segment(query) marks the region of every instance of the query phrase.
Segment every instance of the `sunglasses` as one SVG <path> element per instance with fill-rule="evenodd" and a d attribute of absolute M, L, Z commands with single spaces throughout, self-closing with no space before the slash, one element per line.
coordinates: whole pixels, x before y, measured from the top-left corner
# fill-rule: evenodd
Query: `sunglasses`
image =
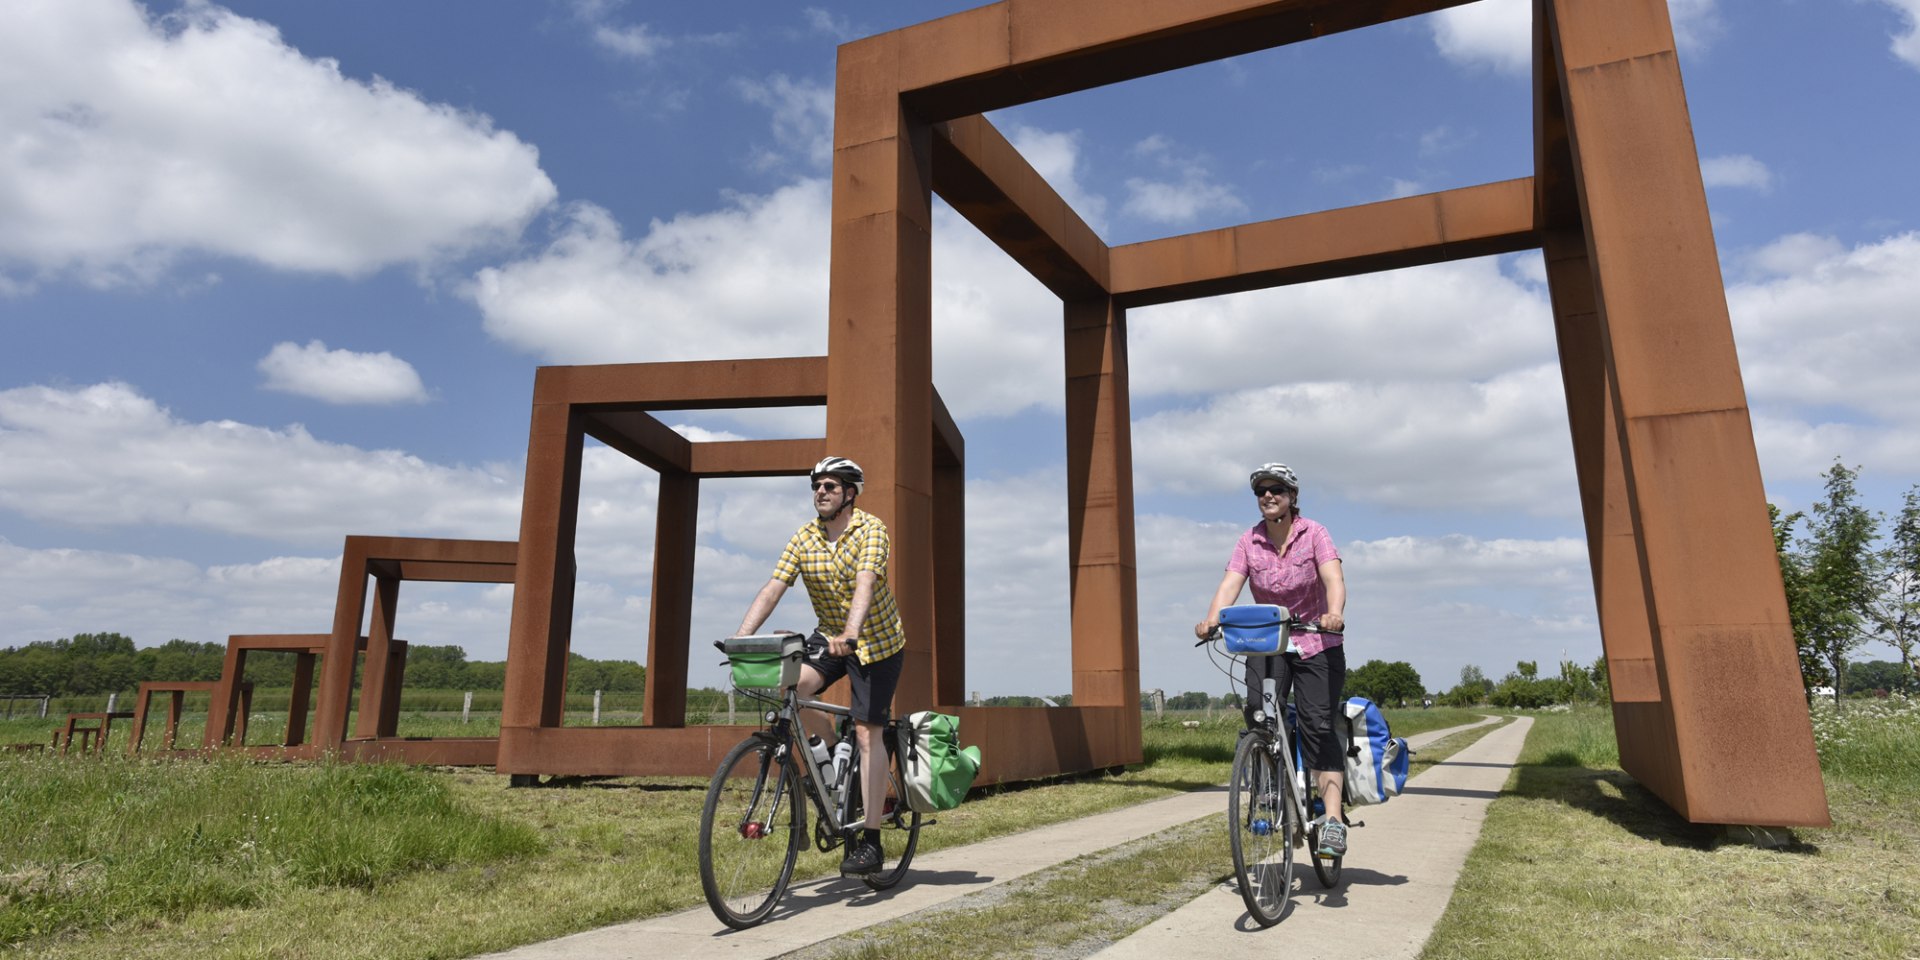
<path fill-rule="evenodd" d="M 833 481 L 816 481 L 811 484 L 811 489 L 817 491 L 835 492 L 843 488 L 841 484 Z"/>
<path fill-rule="evenodd" d="M 1288 487 L 1274 485 L 1270 485 L 1256 488 L 1253 490 L 1257 497 L 1276 496 L 1291 495 L 1291 491 Z"/>

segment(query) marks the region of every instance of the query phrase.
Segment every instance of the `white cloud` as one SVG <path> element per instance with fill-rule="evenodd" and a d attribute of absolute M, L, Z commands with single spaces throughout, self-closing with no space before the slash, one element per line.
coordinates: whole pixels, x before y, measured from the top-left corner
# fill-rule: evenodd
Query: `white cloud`
<path fill-rule="evenodd" d="M 330 544 L 346 533 L 415 534 L 511 539 L 518 534 L 519 475 L 509 467 L 446 467 L 393 450 L 369 450 L 318 440 L 298 425 L 275 429 L 228 421 L 193 422 L 180 419 L 127 384 L 107 383 L 83 388 L 25 387 L 0 392 L 0 506 L 40 520 L 85 526 L 151 525 L 188 528 L 300 544 Z"/>
<path fill-rule="evenodd" d="M 265 388 L 308 397 L 335 404 L 388 404 L 425 401 L 428 395 L 417 373 L 409 363 L 387 352 L 360 353 L 342 349 L 330 351 L 322 341 L 314 340 L 303 346 L 290 342 L 278 343 L 257 365 L 266 378 Z"/>
<path fill-rule="evenodd" d="M 1129 215 L 1157 224 L 1185 224 L 1213 213 L 1241 213 L 1247 209 L 1231 188 L 1215 181 L 1203 157 L 1182 151 L 1166 138 L 1156 134 L 1137 143 L 1130 152 L 1173 176 L 1173 180 L 1133 177 L 1125 181 L 1129 196 L 1122 209 Z"/>
<path fill-rule="evenodd" d="M 361 80 L 344 76 L 335 60 L 311 58 L 286 44 L 273 26 L 197 2 L 156 22 L 130 0 L 34 0 L 12 9 L 0 41 L 0 128 L 10 132 L 0 160 L 0 269 L 28 279 L 73 275 L 97 285 L 154 280 L 182 253 L 240 257 L 278 268 L 357 275 L 395 264 L 435 261 L 512 239 L 556 195 L 531 146 L 494 127 L 486 117 L 425 100 L 380 78 Z"/>
<path fill-rule="evenodd" d="M 1904 22 L 1904 32 L 1891 35 L 1890 49 L 1899 59 L 1916 68 L 1920 68 L 1920 0 L 1880 0 L 1899 14 Z"/>
<path fill-rule="evenodd" d="M 1503 274 L 1499 258 L 1481 258 L 1139 309 L 1130 312 L 1131 374 L 1135 395 L 1219 392 L 1306 381 L 1479 380 L 1551 360 L 1555 350 L 1550 312 L 1543 290 Z M 1511 258 L 1516 263 L 1539 262 L 1537 255 Z"/>
<path fill-rule="evenodd" d="M 1846 253 L 1846 249 L 1835 237 L 1804 233 L 1785 235 L 1743 258 L 1749 266 L 1766 274 L 1785 276 L 1809 272 L 1822 262 L 1839 257 Z"/>
<path fill-rule="evenodd" d="M 548 248 L 533 257 L 480 271 L 469 290 L 494 338 L 553 362 L 617 362 L 818 355 L 825 353 L 830 216 L 827 181 L 810 178 L 764 196 L 733 195 L 725 209 L 652 222 L 646 235 L 629 241 L 607 210 L 580 204 Z M 937 215 L 934 250 L 935 381 L 956 417 L 1010 413 L 1038 404 L 1055 409 L 1061 402 L 1061 338 L 1059 301 L 943 205 Z"/>
<path fill-rule="evenodd" d="M 1740 154 L 1706 158 L 1701 161 L 1703 181 L 1706 187 L 1732 187 L 1753 189 L 1763 193 L 1770 192 L 1773 182 L 1772 172 L 1764 163 L 1749 155 Z"/>
<path fill-rule="evenodd" d="M 1571 516 L 1579 509 L 1558 365 L 1548 364 L 1497 376 L 1485 381 L 1296 382 L 1217 395 L 1199 406 L 1165 410 L 1136 421 L 1133 432 L 1137 481 L 1143 490 L 1212 491 L 1239 488 L 1248 464 L 1281 458 L 1315 475 L 1302 500 L 1335 495 L 1352 502 L 1417 510 L 1443 505 L 1452 510 L 1515 511 L 1538 515 Z"/>
<path fill-rule="evenodd" d="M 596 44 L 621 56 L 638 60 L 647 60 L 667 45 L 666 39 L 655 34 L 643 23 L 623 26 L 600 25 L 595 28 L 593 36 Z"/>
<path fill-rule="evenodd" d="M 1787 236 L 1758 255 L 1761 261 L 1792 273 L 1730 285 L 1727 297 L 1743 361 L 1743 376 L 1757 413 L 1767 417 L 1762 452 L 1769 476 L 1814 476 L 1837 454 L 1876 470 L 1910 474 L 1920 469 L 1920 378 L 1913 377 L 1913 360 L 1920 355 L 1920 331 L 1913 322 L 1913 305 L 1920 302 L 1920 233 L 1911 232 L 1845 250 L 1829 237 Z"/>
<path fill-rule="evenodd" d="M 1528 0 L 1482 0 L 1433 13 L 1428 21 L 1438 50 L 1445 59 L 1460 66 L 1486 69 L 1523 76 L 1532 69 L 1532 3 Z M 1669 12 L 1678 47 L 1684 50 L 1703 50 L 1720 29 L 1716 0 L 1669 0 Z"/>
<path fill-rule="evenodd" d="M 1432 14 L 1429 21 L 1438 51 L 1449 61 L 1462 66 L 1475 66 L 1512 74 L 1523 74 L 1532 68 L 1532 5 L 1530 0 L 1480 0 Z"/>
<path fill-rule="evenodd" d="M 845 42 L 857 38 L 848 17 L 838 16 L 827 10 L 816 7 L 808 7 L 803 10 L 803 15 L 810 29 L 828 36 L 840 42 Z"/>
<path fill-rule="evenodd" d="M 786 155 L 796 155 L 804 159 L 812 169 L 829 169 L 832 159 L 832 135 L 834 112 L 834 95 L 831 86 L 807 80 L 795 80 L 783 74 L 777 74 L 762 81 L 737 79 L 734 85 L 744 100 L 770 110 L 772 118 L 772 131 L 776 142 L 784 152 L 762 151 L 753 163 L 759 169 L 778 169 L 786 166 Z"/>

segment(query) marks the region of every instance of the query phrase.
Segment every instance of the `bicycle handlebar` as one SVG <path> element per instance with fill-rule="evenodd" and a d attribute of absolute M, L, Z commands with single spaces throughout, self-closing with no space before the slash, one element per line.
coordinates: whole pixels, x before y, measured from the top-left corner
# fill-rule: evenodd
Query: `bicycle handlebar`
<path fill-rule="evenodd" d="M 1316 633 L 1332 636 L 1344 636 L 1344 631 L 1329 630 L 1311 621 L 1306 621 L 1289 619 L 1280 625 L 1289 632 L 1297 631 L 1301 632 Z M 1224 633 L 1221 627 L 1216 625 L 1207 637 L 1201 639 L 1194 644 L 1196 648 L 1212 642 L 1216 642 L 1224 638 Z"/>

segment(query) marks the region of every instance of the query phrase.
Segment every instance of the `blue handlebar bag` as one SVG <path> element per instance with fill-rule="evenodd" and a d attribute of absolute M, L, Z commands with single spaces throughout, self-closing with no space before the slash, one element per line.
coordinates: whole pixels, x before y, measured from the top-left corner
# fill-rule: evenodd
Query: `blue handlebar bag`
<path fill-rule="evenodd" d="M 1220 610 L 1219 615 L 1227 652 L 1242 655 L 1274 655 L 1282 652 L 1289 646 L 1290 634 L 1283 636 L 1282 626 L 1289 617 L 1289 610 L 1284 606 L 1272 604 L 1245 604 L 1226 607 Z"/>

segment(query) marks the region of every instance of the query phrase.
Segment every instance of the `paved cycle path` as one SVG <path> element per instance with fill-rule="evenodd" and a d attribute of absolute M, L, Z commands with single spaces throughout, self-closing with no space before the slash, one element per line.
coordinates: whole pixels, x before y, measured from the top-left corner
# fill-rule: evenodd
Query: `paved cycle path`
<path fill-rule="evenodd" d="M 755 960 L 774 957 L 959 898 L 1084 855 L 1136 840 L 1203 817 L 1220 815 L 1224 808 L 1224 786 L 1177 795 L 1017 834 L 917 856 L 904 883 L 891 891 L 873 892 L 858 881 L 836 877 L 793 885 L 770 920 L 748 931 L 733 931 L 720 924 L 705 904 L 677 913 L 606 927 L 487 956 L 484 960 L 673 960 L 677 958 L 733 958 Z M 1479 722 L 1407 738 L 1415 749 L 1455 733 L 1498 721 L 1490 717 Z M 1451 874 L 1443 880 L 1442 907 L 1454 881 Z M 1356 833 L 1356 843 L 1372 839 L 1372 828 Z M 1416 801 L 1403 797 L 1395 805 L 1415 805 Z"/>
<path fill-rule="evenodd" d="M 1293 869 L 1299 886 L 1277 926 L 1262 929 L 1248 914 L 1236 885 L 1230 880 L 1098 954 L 1095 960 L 1158 960 L 1180 956 L 1219 958 L 1365 958 L 1380 960 L 1417 957 L 1445 909 L 1467 856 L 1476 842 L 1488 803 L 1500 794 L 1525 741 L 1532 718 L 1519 718 L 1411 779 L 1401 797 L 1385 805 L 1351 811 L 1366 827 L 1354 829 L 1340 887 L 1323 889 L 1308 863 L 1297 856 Z"/>

